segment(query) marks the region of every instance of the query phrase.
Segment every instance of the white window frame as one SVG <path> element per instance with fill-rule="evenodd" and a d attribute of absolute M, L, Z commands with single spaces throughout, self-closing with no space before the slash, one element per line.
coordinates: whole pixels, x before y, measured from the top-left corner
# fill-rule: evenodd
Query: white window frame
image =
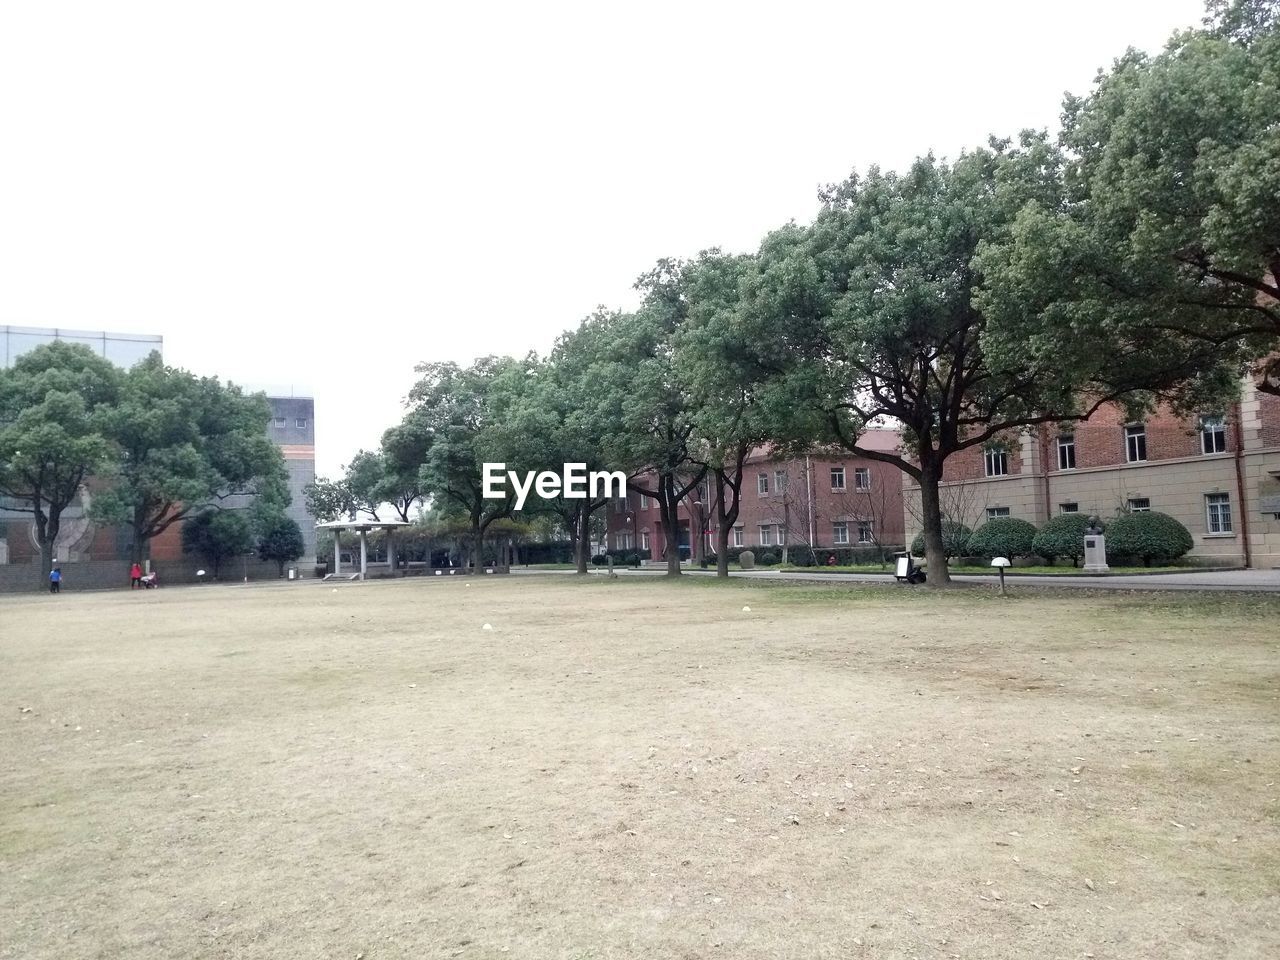
<path fill-rule="evenodd" d="M 1008 452 L 1002 447 L 988 447 L 984 452 L 985 477 L 1005 476 L 1009 474 L 1008 463 Z"/>
<path fill-rule="evenodd" d="M 757 477 L 757 486 L 758 494 L 766 497 L 769 493 L 769 476 L 767 472 L 760 472 Z"/>
<path fill-rule="evenodd" d="M 1230 495 L 1226 493 L 1218 493 L 1205 494 L 1206 520 L 1206 527 L 1209 534 L 1223 535 L 1234 534 Z"/>
<path fill-rule="evenodd" d="M 275 428 L 284 429 L 287 425 L 287 418 L 281 417 L 273 418 L 273 425 Z"/>
<path fill-rule="evenodd" d="M 985 513 L 988 520 L 1000 517 L 1006 517 L 1011 516 L 1011 508 L 1004 506 L 986 507 Z"/>
<path fill-rule="evenodd" d="M 849 536 L 848 523 L 844 521 L 833 521 L 832 526 L 832 531 L 833 545 L 845 545 L 849 544 Z"/>
<path fill-rule="evenodd" d="M 758 525 L 759 543 L 760 546 L 772 546 L 773 525 L 767 524 Z"/>
<path fill-rule="evenodd" d="M 295 418 L 295 429 L 306 429 L 308 424 L 307 418 Z"/>
<path fill-rule="evenodd" d="M 774 476 L 774 488 L 776 493 L 781 494 L 787 489 L 788 483 L 788 476 L 786 470 L 776 470 Z"/>
<path fill-rule="evenodd" d="M 856 539 L 858 544 L 874 544 L 875 542 L 873 525 L 873 521 L 867 520 L 857 521 L 857 537 Z"/>
<path fill-rule="evenodd" d="M 641 533 L 641 549 L 645 551 L 650 551 L 650 534 L 646 531 Z"/>
<path fill-rule="evenodd" d="M 1074 432 L 1067 434 L 1060 434 L 1057 439 L 1058 463 L 1058 470 L 1063 471 L 1076 469 L 1076 445 Z"/>
<path fill-rule="evenodd" d="M 1080 512 L 1078 502 L 1064 502 L 1059 504 L 1059 514 L 1071 514 Z M 1067 509 L 1069 507 L 1072 509 Z"/>
<path fill-rule="evenodd" d="M 845 482 L 846 478 L 844 466 L 832 466 L 829 471 L 832 492 L 842 492 L 846 489 Z"/>
<path fill-rule="evenodd" d="M 1130 424 L 1125 426 L 1126 462 L 1131 463 L 1144 462 L 1148 461 L 1147 440 L 1145 424 Z"/>
<path fill-rule="evenodd" d="M 854 471 L 854 486 L 855 490 L 866 491 L 871 489 L 871 476 L 870 469 L 865 467 L 857 467 Z"/>
<path fill-rule="evenodd" d="M 744 525 L 739 524 L 732 527 L 732 544 L 735 548 L 744 546 L 744 534 L 745 532 Z"/>
<path fill-rule="evenodd" d="M 1151 502 L 1149 497 L 1133 497 L 1127 499 L 1126 505 L 1129 512 L 1134 513 L 1147 512 L 1151 512 Z"/>
<path fill-rule="evenodd" d="M 1201 417 L 1200 424 L 1200 434 L 1202 455 L 1210 455 L 1227 452 L 1225 417 Z"/>

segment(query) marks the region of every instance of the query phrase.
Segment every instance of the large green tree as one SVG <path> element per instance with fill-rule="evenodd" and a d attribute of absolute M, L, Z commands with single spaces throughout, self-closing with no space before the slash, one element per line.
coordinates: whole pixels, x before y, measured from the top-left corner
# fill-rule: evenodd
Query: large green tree
<path fill-rule="evenodd" d="M 271 411 L 262 395 L 245 395 L 238 387 L 165 365 L 157 352 L 124 374 L 118 402 L 105 414 L 105 432 L 119 450 L 119 463 L 109 488 L 93 500 L 94 514 L 103 521 L 125 524 L 132 530 L 132 559 L 142 561 L 151 539 L 211 503 L 240 494 L 258 494 L 280 502 L 288 502 L 283 456 L 265 432 Z"/>
<path fill-rule="evenodd" d="M 189 517 L 182 527 L 182 546 L 185 553 L 193 553 L 203 558 L 211 567 L 215 578 L 219 576 L 222 564 L 227 560 L 247 554 L 254 549 L 253 525 L 247 512 L 243 510 L 226 510 L 210 509 Z"/>
<path fill-rule="evenodd" d="M 1003 324 L 1016 324 L 1024 334 L 1022 353 L 1058 356 L 1076 364 L 1078 355 L 1120 338 L 1139 345 L 1158 337 L 1170 349 L 1197 349 L 1201 339 L 1228 352 L 1241 345 L 1249 358 L 1263 358 L 1261 388 L 1280 394 L 1280 111 L 1280 5 L 1274 0 L 1211 1 L 1204 28 L 1177 33 L 1162 52 L 1153 56 L 1131 50 L 1100 75 L 1089 95 L 1067 98 L 1061 140 L 1065 158 L 1063 193 L 1029 200 L 1008 237 L 992 237 L 980 260 L 986 288 L 980 299 L 985 309 Z"/>
<path fill-rule="evenodd" d="M 501 443 L 500 419 L 495 402 L 506 391 L 499 381 L 524 378 L 533 359 L 485 357 L 464 368 L 452 362 L 419 364 L 416 368 L 421 377 L 410 393 L 411 408 L 406 417 L 431 436 L 430 448 L 421 470 L 422 486 L 432 495 L 465 516 L 470 530 L 469 545 L 472 572 L 482 560 L 485 533 L 494 522 L 511 516 L 514 509 L 514 495 L 499 499 L 485 499 L 482 478 L 483 463 L 505 461 Z"/>
<path fill-rule="evenodd" d="M 107 464 L 114 449 L 103 433 L 106 409 L 118 399 L 120 371 L 87 347 L 59 341 L 38 347 L 18 359 L 10 370 L 0 370 L 0 495 L 15 502 L 3 509 L 33 516 L 40 556 L 40 579 L 51 570 L 54 546 L 61 531 L 63 512 L 76 500 L 89 477 Z"/>
<path fill-rule="evenodd" d="M 680 575 L 679 532 L 679 504 L 699 487 L 709 468 L 700 458 L 696 440 L 696 400 L 675 361 L 674 344 L 676 333 L 688 318 L 689 304 L 684 287 L 685 263 L 663 259 L 635 284 L 644 297 L 640 308 L 634 313 L 604 314 L 594 318 L 595 358 L 585 374 L 594 387 L 589 403 L 589 416 L 600 431 L 601 448 L 605 461 L 628 474 L 630 489 L 657 501 L 668 548 L 666 558 L 668 575 Z"/>
<path fill-rule="evenodd" d="M 729 540 L 740 511 L 743 470 L 747 457 L 757 446 L 772 445 L 780 449 L 803 444 L 820 434 L 822 427 L 791 386 L 785 365 L 777 365 L 752 330 L 753 325 L 742 313 L 751 306 L 741 291 L 757 266 L 754 257 L 724 255 L 712 249 L 682 267 L 679 287 L 687 309 L 687 319 L 674 334 L 674 357 L 680 381 L 688 386 L 693 409 L 692 458 L 706 465 L 712 485 L 708 499 L 716 524 L 717 576 L 729 577 Z"/>
<path fill-rule="evenodd" d="M 303 555 L 305 548 L 304 539 L 299 525 L 281 509 L 262 511 L 257 521 L 258 534 L 257 551 L 260 559 L 277 563 L 279 575 L 283 577 L 285 564 L 298 559 Z"/>
<path fill-rule="evenodd" d="M 1028 338 L 1040 332 L 1045 318 L 1013 311 L 992 317 L 975 297 L 983 281 L 977 258 L 982 244 L 1008 241 L 1019 211 L 1028 204 L 1055 205 L 1061 195 L 1060 154 L 1044 136 L 1025 135 L 1017 146 L 1001 140 L 949 163 L 925 156 L 902 175 L 873 169 L 825 191 L 818 220 L 809 228 L 787 227 L 770 237 L 763 246 L 743 320 L 793 384 L 803 385 L 826 416 L 827 438 L 863 457 L 895 465 L 919 483 L 925 548 L 931 584 L 949 583 L 939 491 L 947 460 L 960 451 L 1000 441 L 1028 425 L 1081 419 L 1102 404 L 1144 391 L 1172 391 L 1212 366 L 1217 354 L 1210 349 L 1173 348 L 1149 330 L 1093 339 L 1087 349 L 1044 355 L 1027 349 Z M 895 453 L 861 446 L 862 432 L 881 423 L 894 423 L 902 429 L 903 447 Z"/>

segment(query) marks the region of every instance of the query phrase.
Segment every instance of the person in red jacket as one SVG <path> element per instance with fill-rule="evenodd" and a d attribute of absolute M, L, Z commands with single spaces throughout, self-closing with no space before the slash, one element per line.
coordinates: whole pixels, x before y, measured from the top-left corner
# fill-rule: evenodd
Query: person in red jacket
<path fill-rule="evenodd" d="M 140 563 L 134 562 L 131 567 L 130 573 L 131 585 L 131 589 L 142 588 L 142 569 Z"/>

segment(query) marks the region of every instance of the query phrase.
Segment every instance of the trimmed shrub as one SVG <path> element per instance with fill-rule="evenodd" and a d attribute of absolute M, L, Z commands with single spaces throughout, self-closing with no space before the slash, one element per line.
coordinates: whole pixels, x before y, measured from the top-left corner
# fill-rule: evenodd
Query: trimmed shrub
<path fill-rule="evenodd" d="M 1037 531 L 1034 525 L 1023 519 L 1011 517 L 996 517 L 989 520 L 976 530 L 968 540 L 967 551 L 971 554 L 988 559 L 999 556 L 1009 558 L 1025 556 L 1032 553 L 1032 543 Z"/>
<path fill-rule="evenodd" d="M 1051 564 L 1056 558 L 1070 558 L 1074 566 L 1084 555 L 1084 544 L 1085 530 L 1089 527 L 1090 519 L 1087 514 L 1076 512 L 1056 515 L 1048 520 L 1036 533 L 1032 541 L 1031 548 L 1034 553 L 1045 558 Z"/>
<path fill-rule="evenodd" d="M 742 569 L 753 569 L 755 565 L 755 557 L 754 552 L 749 549 L 741 549 L 738 553 L 737 559 Z"/>
<path fill-rule="evenodd" d="M 1108 553 L 1120 557 L 1140 559 L 1147 567 L 1155 563 L 1168 563 L 1181 557 L 1192 549 L 1194 542 L 1187 528 L 1174 518 L 1166 514 L 1152 511 L 1123 514 L 1107 524 L 1106 533 Z"/>
<path fill-rule="evenodd" d="M 643 561 L 650 559 L 650 551 L 646 550 L 622 549 L 613 549 L 591 556 L 591 564 L 598 566 L 604 566 L 607 562 L 607 557 L 612 556 L 615 566 L 627 565 L 634 566 Z"/>
<path fill-rule="evenodd" d="M 943 544 L 947 559 L 965 554 L 968 549 L 968 542 L 973 533 L 971 529 L 962 523 L 944 520 L 942 524 Z M 925 552 L 923 531 L 913 539 L 910 548 L 911 553 L 916 556 L 923 556 Z"/>
<path fill-rule="evenodd" d="M 757 554 L 756 559 L 757 564 L 763 566 L 776 565 L 779 561 L 779 554 L 772 551 L 765 550 Z"/>

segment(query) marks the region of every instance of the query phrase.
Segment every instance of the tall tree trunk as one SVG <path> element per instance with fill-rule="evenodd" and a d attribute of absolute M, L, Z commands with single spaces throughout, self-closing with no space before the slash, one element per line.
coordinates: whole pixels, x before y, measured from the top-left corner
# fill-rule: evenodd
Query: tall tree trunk
<path fill-rule="evenodd" d="M 723 518 L 723 509 L 718 511 L 717 548 L 717 556 L 716 577 L 721 578 L 729 578 L 729 562 L 728 553 L 730 534 L 730 529 Z"/>
<path fill-rule="evenodd" d="M 941 465 L 928 458 L 922 458 L 920 483 L 923 532 L 927 565 L 927 584 L 934 587 L 945 587 L 951 583 L 943 535 L 939 487 L 941 476 Z"/>
<path fill-rule="evenodd" d="M 590 513 L 585 504 L 579 510 L 575 523 L 577 534 L 575 546 L 575 566 L 577 575 L 586 575 L 588 571 L 588 564 L 590 520 Z"/>
<path fill-rule="evenodd" d="M 660 511 L 666 537 L 667 551 L 667 576 L 680 576 L 682 572 L 680 559 L 679 538 L 678 503 L 675 498 L 675 486 L 674 477 L 669 474 L 664 474 L 659 477 Z"/>

